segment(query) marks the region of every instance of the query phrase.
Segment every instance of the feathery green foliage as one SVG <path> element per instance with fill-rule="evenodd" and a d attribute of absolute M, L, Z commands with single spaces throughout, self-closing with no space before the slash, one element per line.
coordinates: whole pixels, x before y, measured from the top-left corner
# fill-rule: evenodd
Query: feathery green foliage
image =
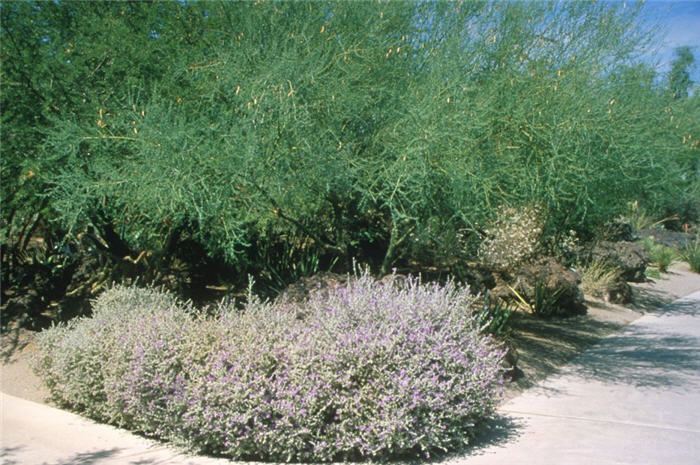
<path fill-rule="evenodd" d="M 674 99 L 679 99 L 688 98 L 689 90 L 693 83 L 690 78 L 690 74 L 688 68 L 692 66 L 695 60 L 689 45 L 675 48 L 675 58 L 671 66 L 671 70 L 669 78 L 669 83 L 671 92 Z"/>
<path fill-rule="evenodd" d="M 38 212 L 46 229 L 72 234 L 95 230 L 115 254 L 135 256 L 144 249 L 166 258 L 181 241 L 196 240 L 210 257 L 247 272 L 259 272 L 284 257 L 290 264 L 317 255 L 322 264 L 354 257 L 375 262 L 384 274 L 395 264 L 417 258 L 434 263 L 446 253 L 460 254 L 453 240 L 463 230 L 475 253 L 482 230 L 506 206 L 540 205 L 546 220 L 544 237 L 574 230 L 585 237 L 595 226 L 622 213 L 626 201 L 638 200 L 654 214 L 684 198 L 698 198 L 697 145 L 698 97 L 674 101 L 654 83 L 654 72 L 634 59 L 651 37 L 638 20 L 638 9 L 607 2 L 474 2 L 452 3 L 247 2 L 93 3 L 64 1 L 2 4 L 3 221 L 15 230 Z"/>

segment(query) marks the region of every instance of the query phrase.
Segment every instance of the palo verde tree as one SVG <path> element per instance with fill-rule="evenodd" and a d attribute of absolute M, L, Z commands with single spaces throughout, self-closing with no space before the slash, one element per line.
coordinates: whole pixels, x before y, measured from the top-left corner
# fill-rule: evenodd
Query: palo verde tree
<path fill-rule="evenodd" d="M 125 3 L 3 3 L 3 72 L 17 100 L 3 100 L 4 133 L 12 134 L 12 144 L 3 147 L 3 172 L 16 181 L 32 173 L 32 187 L 25 194 L 45 203 L 51 219 L 71 234 L 95 227 L 115 254 L 135 256 L 144 250 L 165 257 L 184 239 L 198 242 L 211 258 L 225 262 L 242 272 L 284 271 L 301 263 L 362 258 L 373 262 L 382 273 L 411 260 L 431 265 L 456 255 L 459 232 L 478 242 L 480 229 L 504 206 L 537 205 L 546 211 L 550 234 L 573 228 L 585 233 L 621 212 L 625 201 L 640 199 L 658 210 L 686 187 L 682 173 L 698 147 L 682 140 L 694 137 L 692 108 L 670 105 L 668 95 L 655 87 L 654 73 L 636 59 L 651 35 L 639 28 L 639 6 L 586 2 L 516 3 L 482 2 L 355 3 L 345 2 L 213 2 Z M 7 188 L 24 190 L 19 180 Z M 33 127 L 22 123 L 36 117 Z"/>
<path fill-rule="evenodd" d="M 125 107 L 133 96 L 158 86 L 166 86 L 178 56 L 176 49 L 164 40 L 155 43 L 153 32 L 163 18 L 175 16 L 171 6 L 140 3 L 103 4 L 84 2 L 3 2 L 0 6 L 1 20 L 2 86 L 1 101 L 2 123 L 2 142 L 1 146 L 3 246 L 18 240 L 23 248 L 37 227 L 50 235 L 54 233 L 61 235 L 72 227 L 64 215 L 75 207 L 83 222 L 95 223 L 120 254 L 126 251 L 116 233 L 111 234 L 111 222 L 106 212 L 97 207 L 87 213 L 76 203 L 62 211 L 59 197 L 49 194 L 58 175 L 68 169 L 81 173 L 93 171 L 92 162 L 109 158 L 109 153 L 88 156 L 67 168 L 67 152 L 46 144 L 50 135 L 77 121 L 99 121 L 100 108 Z M 187 38 L 187 33 L 181 30 L 181 38 Z"/>

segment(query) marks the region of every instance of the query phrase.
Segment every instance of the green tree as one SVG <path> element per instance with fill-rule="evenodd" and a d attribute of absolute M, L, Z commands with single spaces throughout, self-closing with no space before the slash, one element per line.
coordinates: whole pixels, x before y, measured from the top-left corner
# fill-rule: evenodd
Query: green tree
<path fill-rule="evenodd" d="M 695 60 L 690 46 L 684 46 L 675 48 L 675 58 L 671 65 L 671 70 L 669 76 L 669 84 L 672 95 L 674 99 L 682 99 L 688 97 L 688 92 L 693 83 L 691 79 L 689 70 L 693 65 Z"/>
<path fill-rule="evenodd" d="M 146 3 L 2 3 L 3 121 L 3 156 L 4 198 L 19 198 L 17 191 L 41 205 L 51 226 L 74 235 L 93 227 L 117 256 L 148 251 L 166 260 L 181 243 L 194 240 L 211 257 L 245 272 L 284 274 L 297 262 L 320 256 L 322 263 L 359 257 L 373 262 L 382 273 L 413 260 L 432 265 L 459 256 L 458 236 L 479 242 L 480 232 L 502 206 L 537 205 L 545 209 L 551 234 L 572 228 L 585 233 L 621 212 L 627 200 L 641 200 L 659 210 L 688 186 L 682 175 L 697 152 L 691 105 L 675 105 L 654 84 L 654 73 L 633 59 L 652 37 L 640 28 L 639 9 L 606 2 L 501 3 L 477 2 L 362 3 L 340 2 L 190 2 Z M 32 211 L 31 203 L 9 201 L 17 210 Z"/>
<path fill-rule="evenodd" d="M 48 222 L 56 218 L 54 199 L 46 197 L 56 174 L 65 168 L 65 153 L 57 153 L 45 144 L 47 135 L 56 128 L 72 120 L 95 121 L 100 119 L 104 108 L 127 105 L 133 95 L 150 90 L 155 83 L 167 86 L 165 78 L 178 57 L 165 41 L 146 40 L 160 18 L 169 16 L 170 5 L 153 6 L 138 2 L 115 4 L 99 4 L 87 2 L 4 2 L 0 8 L 2 22 L 0 46 L 2 53 L 2 104 L 3 142 L 1 146 L 3 214 L 7 234 L 15 225 L 25 231 L 23 242 L 30 230 L 25 225 L 29 218 L 34 226 L 43 222 L 45 228 L 52 229 Z M 86 159 L 77 169 L 86 169 Z"/>

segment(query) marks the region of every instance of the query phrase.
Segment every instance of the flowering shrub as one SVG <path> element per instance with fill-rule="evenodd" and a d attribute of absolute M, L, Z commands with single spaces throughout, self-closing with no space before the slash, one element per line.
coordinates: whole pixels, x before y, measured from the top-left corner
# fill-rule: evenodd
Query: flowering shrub
<path fill-rule="evenodd" d="M 167 294 L 148 289 L 116 287 L 101 295 L 93 304 L 93 317 L 74 320 L 67 325 L 56 326 L 39 334 L 38 341 L 39 349 L 34 368 L 42 377 L 58 402 L 99 420 L 130 427 L 136 417 L 132 399 L 125 403 L 126 397 L 130 394 L 138 397 L 134 387 L 127 385 L 138 374 L 144 375 L 140 380 L 147 382 L 144 371 L 146 367 L 143 362 L 147 356 L 153 356 L 161 344 L 171 347 L 178 335 L 186 331 L 185 326 L 194 322 L 179 301 Z"/>
<path fill-rule="evenodd" d="M 507 269 L 512 269 L 534 255 L 543 231 L 542 215 L 538 207 L 527 206 L 523 207 L 507 207 L 502 210 L 489 229 L 485 231 L 486 236 L 479 248 L 478 254 L 482 261 L 489 265 Z"/>
<path fill-rule="evenodd" d="M 96 303 L 95 315 L 68 326 L 59 326 L 40 334 L 37 370 L 59 401 L 98 419 L 171 440 L 197 450 L 243 459 L 328 461 L 337 459 L 384 458 L 454 449 L 466 443 L 473 425 L 492 411 L 501 393 L 502 373 L 499 363 L 504 353 L 489 336 L 482 335 L 469 291 L 452 285 L 425 285 L 411 279 L 403 290 L 380 284 L 365 274 L 324 295 L 312 294 L 306 303 L 273 304 L 252 300 L 242 311 L 223 305 L 214 317 L 193 316 L 182 304 L 154 291 L 117 287 L 105 293 Z"/>

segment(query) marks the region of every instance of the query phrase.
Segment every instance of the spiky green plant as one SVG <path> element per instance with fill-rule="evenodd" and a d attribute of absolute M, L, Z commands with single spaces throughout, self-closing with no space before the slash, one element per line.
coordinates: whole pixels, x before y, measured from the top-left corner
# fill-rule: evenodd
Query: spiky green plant
<path fill-rule="evenodd" d="M 677 255 L 675 251 L 671 248 L 655 242 L 653 238 L 650 237 L 646 237 L 641 240 L 644 246 L 648 252 L 651 264 L 655 266 L 660 272 L 665 273 L 668 271 L 668 267 L 672 264 Z"/>
<path fill-rule="evenodd" d="M 680 250 L 680 258 L 688 263 L 692 271 L 696 273 L 700 273 L 700 232 L 696 237 L 695 241 L 689 244 Z"/>
<path fill-rule="evenodd" d="M 492 299 L 488 291 L 484 298 L 483 308 L 478 313 L 478 317 L 479 325 L 483 328 L 485 332 L 498 337 L 504 337 L 510 335 L 512 331 L 510 323 L 512 316 L 515 311 L 516 306 L 496 299 Z"/>
<path fill-rule="evenodd" d="M 544 280 L 540 279 L 535 283 L 532 307 L 533 313 L 538 316 L 547 318 L 553 316 L 559 312 L 559 299 L 563 292 L 563 289 L 553 289 L 549 288 Z"/>

